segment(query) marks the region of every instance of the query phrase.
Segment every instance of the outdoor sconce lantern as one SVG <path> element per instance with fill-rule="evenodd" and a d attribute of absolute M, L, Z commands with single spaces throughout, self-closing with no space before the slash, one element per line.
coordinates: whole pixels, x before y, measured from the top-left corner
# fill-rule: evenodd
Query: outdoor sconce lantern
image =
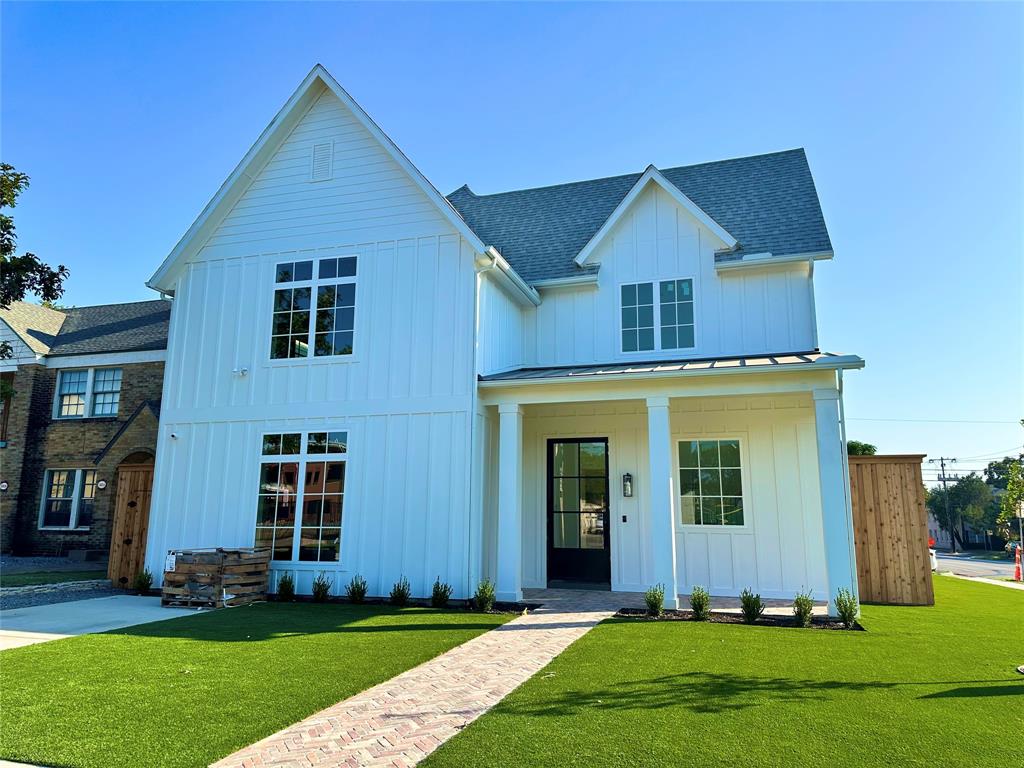
<path fill-rule="evenodd" d="M 96 487 L 100 490 L 104 490 L 107 486 L 107 484 L 105 480 L 101 480 L 97 482 Z"/>
<path fill-rule="evenodd" d="M 625 473 L 622 478 L 622 492 L 624 497 L 633 497 L 633 476 L 629 473 Z"/>

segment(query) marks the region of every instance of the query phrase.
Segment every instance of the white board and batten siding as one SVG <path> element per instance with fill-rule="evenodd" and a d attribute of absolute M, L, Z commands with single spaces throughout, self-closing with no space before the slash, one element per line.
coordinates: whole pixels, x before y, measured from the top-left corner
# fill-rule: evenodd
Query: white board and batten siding
<path fill-rule="evenodd" d="M 658 185 L 649 184 L 589 257 L 588 263 L 601 263 L 597 285 L 542 291 L 542 305 L 524 312 L 524 357 L 526 366 L 554 366 L 636 360 L 673 359 L 807 351 L 817 347 L 810 268 L 806 263 L 718 273 L 714 266 L 714 251 L 721 245 L 713 235 Z M 622 353 L 620 339 L 620 286 L 625 283 L 654 281 L 657 302 L 657 280 L 692 278 L 695 298 L 695 347 L 685 349 Z"/>
<path fill-rule="evenodd" d="M 313 576 L 324 570 L 339 594 L 355 572 L 367 578 L 371 594 L 386 594 L 401 575 L 410 579 L 414 595 L 427 595 L 436 576 L 454 585 L 456 596 L 466 596 L 476 585 L 464 555 L 470 546 L 469 497 L 470 421 L 475 399 L 473 334 L 475 306 L 473 250 L 425 195 L 332 93 L 324 91 L 177 279 L 168 353 L 147 561 L 158 580 L 168 548 L 253 545 L 262 433 L 346 430 L 349 438 L 340 563 L 273 563 L 276 579 L 285 569 L 297 574 L 297 589 L 308 594 Z M 354 355 L 275 361 L 269 358 L 275 266 L 278 262 L 357 255 Z M 312 182 L 312 146 L 331 145 L 330 179 Z"/>

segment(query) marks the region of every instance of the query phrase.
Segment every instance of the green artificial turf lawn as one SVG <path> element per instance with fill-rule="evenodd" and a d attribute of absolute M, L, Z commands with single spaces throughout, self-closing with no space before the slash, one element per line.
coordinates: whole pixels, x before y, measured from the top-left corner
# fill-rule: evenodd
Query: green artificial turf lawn
<path fill-rule="evenodd" d="M 863 607 L 865 633 L 671 622 L 607 621 L 589 633 L 492 710 L 424 762 L 424 768 L 500 765 L 549 766 L 888 766 L 1020 766 L 1020 739 L 1024 731 L 1024 678 L 1014 670 L 1024 662 L 1024 592 L 939 576 L 935 578 L 936 607 Z"/>
<path fill-rule="evenodd" d="M 13 587 L 101 579 L 106 579 L 106 570 L 93 570 L 87 571 L 39 572 L 8 574 L 0 574 L 0 587 Z"/>
<path fill-rule="evenodd" d="M 48 765 L 86 768 L 203 766 L 338 701 L 396 675 L 513 618 L 464 612 L 345 605 L 259 604 L 148 624 L 103 634 L 88 635 L 0 652 L 0 757 Z"/>

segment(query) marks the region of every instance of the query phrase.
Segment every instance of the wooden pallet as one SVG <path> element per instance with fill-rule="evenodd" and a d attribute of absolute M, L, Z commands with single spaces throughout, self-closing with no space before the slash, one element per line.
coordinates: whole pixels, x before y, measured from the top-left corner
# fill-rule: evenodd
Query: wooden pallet
<path fill-rule="evenodd" d="M 218 548 L 193 550 L 173 550 L 168 553 L 174 556 L 174 568 L 164 572 L 162 604 L 168 606 L 207 607 L 216 608 L 241 605 L 265 600 L 268 584 L 270 553 L 268 549 L 241 548 L 237 549 Z"/>

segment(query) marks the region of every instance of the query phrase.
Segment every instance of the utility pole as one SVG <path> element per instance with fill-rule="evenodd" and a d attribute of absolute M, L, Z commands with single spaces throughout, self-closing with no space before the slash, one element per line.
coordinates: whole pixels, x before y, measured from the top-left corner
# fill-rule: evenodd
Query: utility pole
<path fill-rule="evenodd" d="M 939 459 L 930 459 L 928 463 L 934 463 L 938 461 L 940 465 L 940 479 L 943 489 L 943 496 L 946 515 L 946 520 L 951 520 L 950 514 L 947 484 L 947 478 L 945 468 L 946 462 L 952 463 L 956 463 L 957 459 L 955 458 L 940 457 Z M 951 537 L 953 553 L 957 554 L 957 539 L 955 531 L 951 530 Z M 962 534 L 962 527 L 958 513 L 956 527 L 961 529 Z"/>

